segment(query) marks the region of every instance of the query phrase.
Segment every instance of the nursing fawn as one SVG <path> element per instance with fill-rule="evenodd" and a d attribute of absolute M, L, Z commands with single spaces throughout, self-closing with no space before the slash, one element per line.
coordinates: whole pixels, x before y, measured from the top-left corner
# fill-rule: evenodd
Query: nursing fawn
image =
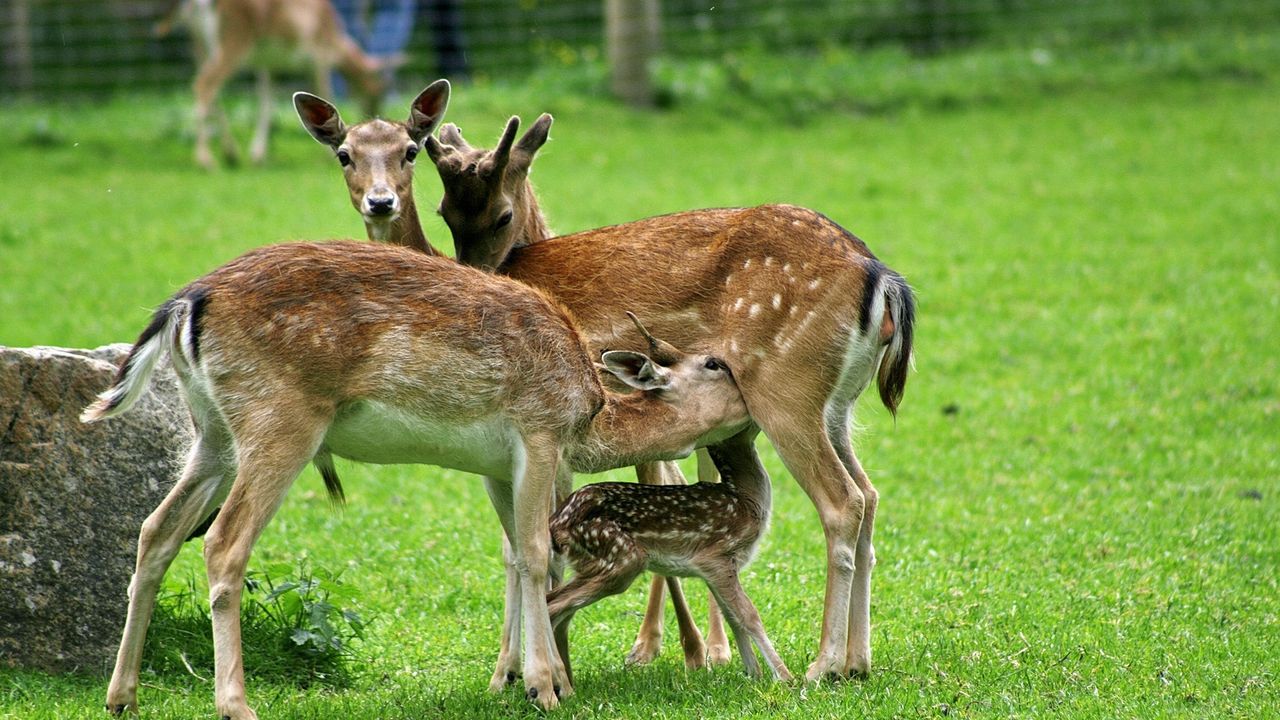
<path fill-rule="evenodd" d="M 674 577 L 698 577 L 705 581 L 732 629 L 746 672 L 756 678 L 762 673 L 752 648 L 752 641 L 761 652 L 777 680 L 790 680 L 792 676 L 766 636 L 759 614 L 742 587 L 739 574 L 750 561 L 768 525 L 771 509 L 770 479 L 751 448 L 757 430 L 750 429 L 707 450 L 719 469 L 720 483 L 699 482 L 692 485 L 655 485 L 624 483 L 589 484 L 571 495 L 550 521 L 552 552 L 564 554 L 575 573 L 571 580 L 548 594 L 548 609 L 560 656 L 571 681 L 572 675 L 569 657 L 568 626 L 575 613 L 604 597 L 624 592 L 645 569 L 668 577 L 673 594 L 679 592 Z M 675 349 L 650 337 L 651 358 L 678 358 Z"/>

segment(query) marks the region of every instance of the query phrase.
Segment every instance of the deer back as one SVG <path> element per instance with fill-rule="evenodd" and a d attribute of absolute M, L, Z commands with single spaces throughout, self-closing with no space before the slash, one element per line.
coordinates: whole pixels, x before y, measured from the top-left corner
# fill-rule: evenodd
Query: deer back
<path fill-rule="evenodd" d="M 203 300 L 193 343 L 222 404 L 229 409 L 251 406 L 273 392 L 299 393 L 312 401 L 337 408 L 347 402 L 370 401 L 416 413 L 464 422 L 501 412 L 518 425 L 544 427 L 567 434 L 588 421 L 603 403 L 603 393 L 583 344 L 566 312 L 540 293 L 519 284 L 404 248 L 353 242 L 280 244 L 249 252 L 191 284 L 185 293 L 199 293 Z"/>
<path fill-rule="evenodd" d="M 754 208 L 701 210 L 657 217 L 556 238 L 513 250 L 501 270 L 509 276 L 548 291 L 572 310 L 591 347 L 626 347 L 636 342 L 616 313 L 617 298 L 625 298 L 628 308 L 645 318 L 653 332 L 680 347 L 717 353 L 739 374 L 760 363 L 777 361 L 804 352 L 813 366 L 826 366 L 833 377 L 838 373 L 852 335 L 878 331 L 880 318 L 872 317 L 879 279 L 888 272 L 859 239 L 816 212 L 793 206 L 763 206 Z"/>

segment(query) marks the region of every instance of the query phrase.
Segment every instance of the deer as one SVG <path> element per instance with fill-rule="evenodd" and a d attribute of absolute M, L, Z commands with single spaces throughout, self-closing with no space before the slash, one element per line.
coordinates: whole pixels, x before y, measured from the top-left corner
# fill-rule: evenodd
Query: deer
<path fill-rule="evenodd" d="M 727 364 L 706 353 L 666 353 L 660 362 L 634 351 L 606 351 L 594 364 L 570 314 L 541 291 L 410 249 L 361 242 L 283 243 L 250 251 L 183 287 L 159 307 L 118 370 L 115 380 L 80 416 L 88 424 L 123 414 L 138 400 L 160 360 L 170 360 L 195 424 L 196 438 L 178 482 L 141 528 L 124 632 L 107 695 L 107 709 L 116 714 L 136 707 L 141 650 L 159 583 L 186 536 L 221 503 L 204 544 L 215 649 L 215 702 L 219 716 L 240 720 L 257 717 L 246 701 L 238 613 L 245 571 L 253 546 L 302 469 L 310 462 L 318 468 L 335 502 L 345 496 L 332 461 L 335 456 L 368 463 L 425 463 L 482 474 L 506 483 L 493 505 L 514 546 L 522 593 L 526 695 L 542 708 L 553 709 L 573 689 L 554 647 L 546 603 L 553 485 L 557 475 L 685 456 L 701 445 L 723 441 L 745 430 L 750 419 Z M 597 367 L 637 392 L 621 393 L 602 386 Z"/>
<path fill-rule="evenodd" d="M 553 238 L 528 175 L 537 153 L 547 140 L 553 117 L 543 114 L 517 139 L 521 119 L 512 116 L 492 151 L 470 146 L 456 126 L 448 123 L 423 143 L 444 185 L 439 211 L 450 229 L 458 261 L 542 288 L 573 312 L 590 347 L 629 347 L 615 316 L 621 304 L 643 316 L 651 331 L 678 346 L 709 351 L 730 365 L 755 427 L 764 433 L 817 510 L 826 540 L 826 582 L 818 652 L 804 675 L 810 683 L 829 677 L 865 676 L 871 671 L 870 603 L 874 524 L 879 495 L 851 447 L 852 411 L 859 396 L 875 381 L 881 402 L 896 417 L 912 360 L 915 317 L 915 298 L 904 277 L 881 262 L 862 240 L 818 211 L 786 204 L 690 210 Z"/>
<path fill-rule="evenodd" d="M 331 74 L 336 68 L 360 97 L 367 115 L 375 115 L 388 84 L 384 71 L 397 60 L 381 60 L 365 54 L 346 31 L 330 0 L 177 0 L 154 28 L 155 35 L 166 36 L 177 24 L 186 24 L 193 33 L 198 66 L 194 82 L 196 139 L 194 158 L 198 165 L 208 170 L 216 166 L 210 147 L 216 100 L 223 86 L 246 62 L 257 66 L 258 115 L 250 150 L 251 161 L 259 164 L 266 161 L 272 116 L 271 68 L 279 66 L 296 67 L 300 60 L 313 66 L 315 86 L 324 94 L 332 96 Z M 216 119 L 224 156 L 229 163 L 237 163 L 239 155 L 224 112 L 218 109 Z"/>
<path fill-rule="evenodd" d="M 402 123 L 375 118 L 349 127 L 342 120 L 337 108 L 327 100 L 306 92 L 297 92 L 292 96 L 295 109 L 304 127 L 315 140 L 331 149 L 343 172 L 352 206 L 361 215 L 369 240 L 413 248 L 427 254 L 442 256 L 428 241 L 421 225 L 412 189 L 412 170 L 423 140 L 433 133 L 446 112 L 451 90 L 449 80 L 441 79 L 428 85 L 410 103 L 408 119 Z"/>
<path fill-rule="evenodd" d="M 407 246 L 432 254 L 441 254 L 428 243 L 417 216 L 412 186 L 414 162 L 419 144 L 432 133 L 421 129 L 437 125 L 448 103 L 449 83 L 441 78 L 427 87 L 411 102 L 409 122 L 401 124 L 375 119 L 347 126 L 336 107 L 325 99 L 305 92 L 294 93 L 294 105 L 303 126 L 312 137 L 332 150 L 343 171 L 352 205 L 362 217 L 371 241 Z M 627 658 L 628 664 L 645 664 L 657 656 L 662 640 L 663 583 L 669 588 L 677 620 L 686 666 L 692 669 L 727 663 L 730 656 L 728 640 L 716 605 L 712 605 L 709 634 L 705 643 L 694 621 L 678 582 L 655 577 L 641 630 Z M 503 554 L 507 561 L 507 602 L 499 658 L 489 686 L 495 692 L 514 681 L 520 666 L 518 624 L 520 615 L 519 596 L 510 545 L 506 541 Z M 684 479 L 675 463 L 658 462 L 637 464 L 635 473 L 643 484 L 684 484 Z M 570 493 L 571 484 L 557 488 L 562 498 Z M 707 458 L 700 458 L 699 468 L 710 468 Z"/>
<path fill-rule="evenodd" d="M 793 677 L 766 634 L 758 612 L 741 585 L 740 572 L 750 562 L 767 528 L 771 513 L 771 481 L 752 450 L 755 431 L 742 433 L 707 450 L 719 469 L 719 482 L 698 482 L 692 485 L 663 485 L 620 483 L 589 484 L 570 495 L 550 521 L 551 551 L 566 557 L 575 574 L 570 581 L 547 594 L 547 605 L 560 659 L 571 683 L 573 676 L 569 655 L 568 626 L 574 615 L 602 598 L 622 593 L 645 569 L 663 574 L 675 589 L 674 577 L 697 577 L 706 582 L 731 627 L 747 674 L 754 679 L 763 675 L 751 643 L 761 651 L 776 681 L 790 681 Z M 650 347 L 649 356 L 659 362 L 679 358 L 678 350 L 651 336 L 641 327 Z M 726 461 L 731 452 L 747 461 L 734 464 Z"/>

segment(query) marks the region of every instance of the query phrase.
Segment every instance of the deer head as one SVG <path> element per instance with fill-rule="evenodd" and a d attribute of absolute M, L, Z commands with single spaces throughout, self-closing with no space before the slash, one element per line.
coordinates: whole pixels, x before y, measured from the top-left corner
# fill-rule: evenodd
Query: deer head
<path fill-rule="evenodd" d="M 632 312 L 626 313 L 649 344 L 649 353 L 615 350 L 604 351 L 596 368 L 622 384 L 641 392 L 606 394 L 606 403 L 583 435 L 567 450 L 567 457 L 574 470 L 592 472 L 644 460 L 673 459 L 687 455 L 697 447 L 731 437 L 746 426 L 751 418 L 729 366 L 717 357 L 703 353 L 687 353 L 651 335 Z"/>
<path fill-rule="evenodd" d="M 442 126 L 439 140 L 428 137 L 423 145 L 440 175 L 444 189 L 439 211 L 453 234 L 457 259 L 464 264 L 492 271 L 501 265 L 512 248 L 544 239 L 545 229 L 533 192 L 527 181 L 530 168 L 537 152 L 546 143 L 553 118 L 544 113 L 517 141 L 520 118 L 510 118 L 497 145 L 491 150 L 473 148 L 463 137 L 457 126 L 451 123 Z"/>
<path fill-rule="evenodd" d="M 349 127 L 343 122 L 336 107 L 322 98 L 303 92 L 294 93 L 294 104 L 303 125 L 316 140 L 332 149 L 343 171 L 352 204 L 361 214 L 373 240 L 388 240 L 392 232 L 392 226 L 408 208 L 413 208 L 412 183 L 414 163 L 424 139 L 430 136 L 443 118 L 449 100 L 450 86 L 447 80 L 441 79 L 428 86 L 411 102 L 408 119 L 403 123 L 374 119 Z"/>

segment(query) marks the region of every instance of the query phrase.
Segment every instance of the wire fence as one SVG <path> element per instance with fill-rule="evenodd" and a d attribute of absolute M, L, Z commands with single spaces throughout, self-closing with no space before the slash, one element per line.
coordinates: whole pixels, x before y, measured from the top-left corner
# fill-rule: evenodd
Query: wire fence
<path fill-rule="evenodd" d="M 423 77 L 437 75 L 503 78 L 571 58 L 604 61 L 607 7 L 623 13 L 651 13 L 660 57 L 713 59 L 744 47 L 765 52 L 810 53 L 833 47 L 851 49 L 897 46 L 913 54 L 939 54 L 978 44 L 1055 46 L 1134 40 L 1157 43 L 1166 32 L 1280 26 L 1280 0 L 418 0 L 399 0 L 411 24 L 406 45 L 407 71 Z M 4 51 L 0 71 L 0 97 L 73 98 L 126 91 L 175 89 L 189 86 L 194 70 L 191 36 L 180 31 L 160 38 L 153 31 L 156 22 L 172 10 L 178 0 L 3 0 L 0 4 L 0 39 Z M 349 0 L 368 13 L 387 0 Z M 258 4 L 287 3 L 292 0 L 250 0 Z"/>

